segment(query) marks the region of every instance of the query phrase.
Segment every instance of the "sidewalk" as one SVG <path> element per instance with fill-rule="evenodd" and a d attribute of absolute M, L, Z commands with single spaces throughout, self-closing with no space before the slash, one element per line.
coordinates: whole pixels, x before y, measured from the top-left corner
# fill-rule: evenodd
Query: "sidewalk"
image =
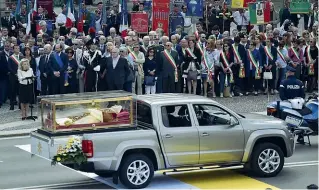
<path fill-rule="evenodd" d="M 20 110 L 18 109 L 13 111 L 9 111 L 9 105 L 5 104 L 0 110 L 0 137 L 17 136 L 29 135 L 31 131 L 33 131 L 41 127 L 41 120 L 39 119 L 36 121 L 29 120 L 21 121 Z M 278 95 L 270 96 L 268 101 L 267 95 L 261 95 L 257 96 L 247 96 L 228 98 L 214 98 L 215 101 L 221 104 L 238 113 L 243 112 L 257 112 L 262 113 L 266 111 L 266 107 L 269 101 L 273 101 L 277 100 L 279 99 Z M 34 115 L 36 115 L 37 109 L 35 109 Z"/>

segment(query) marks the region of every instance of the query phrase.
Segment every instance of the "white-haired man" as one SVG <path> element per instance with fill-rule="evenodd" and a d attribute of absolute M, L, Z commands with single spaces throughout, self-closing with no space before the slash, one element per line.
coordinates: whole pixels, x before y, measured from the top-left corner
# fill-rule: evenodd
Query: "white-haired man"
<path fill-rule="evenodd" d="M 41 29 L 38 31 L 38 34 L 46 34 L 51 37 L 53 37 L 53 34 L 51 30 L 48 30 L 46 21 L 43 20 L 39 22 L 39 25 Z"/>
<path fill-rule="evenodd" d="M 39 65 L 40 74 L 41 86 L 41 95 L 45 95 L 52 94 L 50 85 L 49 80 L 50 75 L 49 70 L 49 62 L 52 61 L 52 56 L 51 58 L 52 52 L 52 47 L 50 44 L 46 44 L 45 46 L 44 44 L 44 56 L 43 54 L 40 58 Z"/>

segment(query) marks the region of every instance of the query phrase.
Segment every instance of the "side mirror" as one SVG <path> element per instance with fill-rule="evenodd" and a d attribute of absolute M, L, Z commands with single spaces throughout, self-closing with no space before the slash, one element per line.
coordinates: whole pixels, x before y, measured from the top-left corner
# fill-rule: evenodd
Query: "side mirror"
<path fill-rule="evenodd" d="M 235 118 L 231 116 L 230 119 L 230 125 L 233 126 L 234 126 L 239 124 L 236 118 Z"/>

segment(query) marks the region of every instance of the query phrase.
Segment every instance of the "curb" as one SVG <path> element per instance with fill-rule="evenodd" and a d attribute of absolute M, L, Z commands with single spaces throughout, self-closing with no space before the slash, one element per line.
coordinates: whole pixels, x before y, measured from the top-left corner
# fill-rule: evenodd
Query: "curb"
<path fill-rule="evenodd" d="M 8 131 L 4 131 L 0 132 L 0 138 L 11 137 L 29 136 L 31 132 L 39 128 L 33 128 L 31 129 L 16 130 Z"/>

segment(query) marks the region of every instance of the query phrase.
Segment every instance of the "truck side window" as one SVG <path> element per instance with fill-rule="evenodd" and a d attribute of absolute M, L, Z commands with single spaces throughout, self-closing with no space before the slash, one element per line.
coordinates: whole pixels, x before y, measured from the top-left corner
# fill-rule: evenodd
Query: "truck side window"
<path fill-rule="evenodd" d="M 216 106 L 210 105 L 198 104 L 194 104 L 193 107 L 196 114 L 197 120 L 198 120 L 199 126 L 204 126 L 223 125 L 230 125 L 229 120 L 228 120 L 224 118 L 229 118 L 231 115 L 229 113 L 222 109 Z"/>
<path fill-rule="evenodd" d="M 173 105 L 171 106 L 164 106 L 161 108 L 162 116 L 163 123 L 165 127 L 190 127 L 192 126 L 187 105 Z"/>
<path fill-rule="evenodd" d="M 151 109 L 148 105 L 137 103 L 137 121 L 141 122 L 146 124 L 153 125 L 152 118 L 152 114 Z"/>

